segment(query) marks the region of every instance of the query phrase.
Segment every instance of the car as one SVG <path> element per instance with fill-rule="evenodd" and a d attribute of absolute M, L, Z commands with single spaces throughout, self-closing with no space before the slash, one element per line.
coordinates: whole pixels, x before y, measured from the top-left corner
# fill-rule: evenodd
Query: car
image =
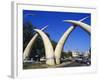
<path fill-rule="evenodd" d="M 75 58 L 75 62 L 83 64 L 86 64 L 88 67 L 91 63 L 90 59 L 86 58 Z"/>
<path fill-rule="evenodd" d="M 83 59 L 82 62 L 83 64 L 90 65 L 91 63 L 90 59 L 86 58 L 88 59 Z"/>

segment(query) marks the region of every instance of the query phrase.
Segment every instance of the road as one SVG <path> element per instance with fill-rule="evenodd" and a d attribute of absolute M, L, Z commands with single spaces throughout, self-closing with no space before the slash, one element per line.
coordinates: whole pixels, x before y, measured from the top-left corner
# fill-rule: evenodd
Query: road
<path fill-rule="evenodd" d="M 86 66 L 88 65 L 76 62 L 72 62 L 72 63 L 62 66 L 65 67 L 75 67 L 82 66 Z"/>

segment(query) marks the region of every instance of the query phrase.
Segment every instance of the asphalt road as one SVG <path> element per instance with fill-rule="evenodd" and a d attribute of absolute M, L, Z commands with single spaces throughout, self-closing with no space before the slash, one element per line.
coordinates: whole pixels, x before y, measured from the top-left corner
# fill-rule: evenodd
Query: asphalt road
<path fill-rule="evenodd" d="M 64 62 L 61 64 L 53 66 L 49 66 L 44 63 L 34 63 L 36 64 L 32 63 L 25 63 L 23 66 L 24 69 L 33 69 L 46 68 L 53 68 L 51 67 L 55 68 L 59 67 L 57 68 L 64 67 L 75 67 L 88 66 L 86 64 L 80 63 L 73 61 L 67 61 L 65 62 Z"/>
<path fill-rule="evenodd" d="M 88 65 L 76 62 L 72 62 L 72 63 L 62 66 L 65 67 L 75 67 L 82 66 L 86 66 Z"/>

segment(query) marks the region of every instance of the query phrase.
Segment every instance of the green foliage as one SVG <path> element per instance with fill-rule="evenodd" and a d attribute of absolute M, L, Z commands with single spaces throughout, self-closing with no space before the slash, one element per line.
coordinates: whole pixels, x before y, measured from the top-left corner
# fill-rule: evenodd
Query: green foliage
<path fill-rule="evenodd" d="M 34 33 L 34 29 L 37 27 L 34 27 L 31 23 L 27 22 L 29 23 L 24 23 L 23 26 L 23 51 L 27 45 L 32 37 L 33 37 L 35 32 Z"/>
<path fill-rule="evenodd" d="M 62 52 L 61 58 L 62 57 L 63 58 L 67 58 L 72 57 L 72 52 Z"/>
<path fill-rule="evenodd" d="M 54 50 L 55 50 L 57 43 L 57 41 L 56 43 L 53 39 L 51 42 Z"/>

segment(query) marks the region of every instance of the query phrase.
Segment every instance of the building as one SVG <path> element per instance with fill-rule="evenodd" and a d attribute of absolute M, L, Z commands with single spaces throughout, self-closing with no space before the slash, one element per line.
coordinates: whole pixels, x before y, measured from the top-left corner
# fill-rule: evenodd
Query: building
<path fill-rule="evenodd" d="M 77 51 L 72 51 L 72 57 L 79 57 L 80 53 Z"/>

